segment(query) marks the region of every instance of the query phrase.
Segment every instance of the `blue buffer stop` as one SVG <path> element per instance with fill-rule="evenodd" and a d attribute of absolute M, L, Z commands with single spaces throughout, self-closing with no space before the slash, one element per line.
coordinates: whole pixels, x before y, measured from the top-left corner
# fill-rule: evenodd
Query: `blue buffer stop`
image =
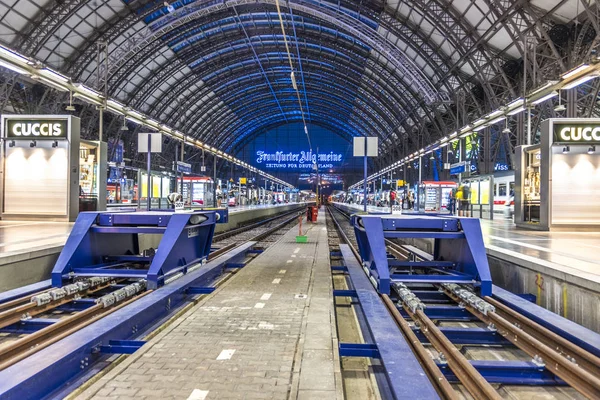
<path fill-rule="evenodd" d="M 96 276 L 103 277 L 147 279 L 147 288 L 154 289 L 164 284 L 165 280 L 177 273 L 186 273 L 187 269 L 206 260 L 210 252 L 216 222 L 219 218 L 215 211 L 198 211 L 187 213 L 177 213 L 166 211 L 158 212 L 85 212 L 80 214 L 52 272 L 52 286 L 61 287 L 64 281 L 76 277 L 87 277 Z M 157 250 L 140 248 L 140 241 L 143 235 L 161 235 Z M 147 236 L 156 242 L 158 236 Z"/>
<path fill-rule="evenodd" d="M 464 218 L 416 215 L 354 215 L 352 220 L 363 266 L 373 282 L 377 284 L 380 293 L 389 294 L 391 282 L 426 284 L 452 283 L 470 285 L 479 290 L 481 296 L 492 296 L 492 281 L 479 220 L 472 218 Z M 408 261 L 394 259 L 387 256 L 386 239 L 433 240 L 433 254 L 427 254 L 411 245 L 405 245 L 403 249 L 411 255 Z"/>

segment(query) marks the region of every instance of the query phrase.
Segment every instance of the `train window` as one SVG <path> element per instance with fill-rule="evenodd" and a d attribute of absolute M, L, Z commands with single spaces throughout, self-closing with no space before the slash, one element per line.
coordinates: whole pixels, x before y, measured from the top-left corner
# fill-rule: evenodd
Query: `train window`
<path fill-rule="evenodd" d="M 509 193 L 512 195 L 514 195 L 514 192 L 515 182 L 513 181 L 509 183 L 510 191 Z"/>
<path fill-rule="evenodd" d="M 494 196 L 498 196 L 498 185 L 494 185 Z"/>
<path fill-rule="evenodd" d="M 498 194 L 498 196 L 506 196 L 507 194 L 507 187 L 506 183 L 501 183 L 497 186 L 499 187 Z"/>

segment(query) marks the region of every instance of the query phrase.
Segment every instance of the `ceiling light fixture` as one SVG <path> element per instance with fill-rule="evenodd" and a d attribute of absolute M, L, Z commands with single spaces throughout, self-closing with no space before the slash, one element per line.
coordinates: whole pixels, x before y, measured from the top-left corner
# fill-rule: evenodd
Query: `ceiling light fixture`
<path fill-rule="evenodd" d="M 562 89 L 568 90 L 576 87 L 584 83 L 596 78 L 600 76 L 600 73 L 596 72 L 595 73 L 591 73 L 573 81 L 563 86 Z"/>
<path fill-rule="evenodd" d="M 595 145 L 591 145 L 588 149 L 587 153 L 590 154 L 594 154 L 596 150 L 596 146 Z"/>
<path fill-rule="evenodd" d="M 558 93 L 557 91 L 553 91 L 533 101 L 532 102 L 533 105 L 537 105 L 558 95 Z"/>
<path fill-rule="evenodd" d="M 75 108 L 73 105 L 73 92 L 71 91 L 69 91 L 69 105 L 64 109 L 67 111 L 73 112 L 77 110 Z"/>

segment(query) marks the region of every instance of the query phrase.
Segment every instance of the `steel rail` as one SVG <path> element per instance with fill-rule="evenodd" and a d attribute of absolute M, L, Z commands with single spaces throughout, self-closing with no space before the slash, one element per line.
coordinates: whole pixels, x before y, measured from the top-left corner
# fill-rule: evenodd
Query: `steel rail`
<path fill-rule="evenodd" d="M 241 245 L 245 242 L 254 241 L 258 242 L 265 237 L 270 235 L 284 226 L 296 219 L 299 214 L 297 210 L 285 214 L 281 216 L 275 217 L 261 222 L 236 229 L 238 235 L 239 234 L 251 230 L 266 224 L 267 223 L 284 217 L 290 214 L 294 214 L 293 216 L 285 220 L 281 223 L 271 228 L 266 231 L 255 236 L 249 239 L 245 239 L 241 242 L 232 243 L 210 253 L 208 259 L 210 260 L 223 254 Z"/>
<path fill-rule="evenodd" d="M 95 293 L 108 287 L 115 282 L 112 281 L 105 283 L 92 288 L 87 289 L 86 292 L 80 292 L 70 295 L 64 297 L 39 306 L 35 303 L 31 302 L 31 298 L 37 294 L 30 295 L 14 300 L 24 303 L 6 311 L 0 312 L 0 329 L 4 328 L 10 325 L 17 323 L 26 317 L 30 317 L 41 314 L 77 299 L 79 297 Z"/>
<path fill-rule="evenodd" d="M 51 289 L 46 289 L 48 290 L 44 290 L 22 297 L 11 300 L 4 303 L 0 303 L 0 313 L 4 311 L 5 310 L 17 307 L 30 302 L 30 298 L 44 293 Z"/>
<path fill-rule="evenodd" d="M 596 376 L 559 352 L 545 344 L 532 335 L 495 312 L 490 312 L 484 314 L 470 305 L 465 303 L 466 309 L 482 321 L 489 324 L 494 324 L 499 334 L 503 336 L 517 347 L 532 357 L 541 357 L 545 364 L 546 368 L 564 381 L 570 386 L 585 396 L 591 399 L 596 399 L 600 398 L 600 377 Z M 462 300 L 446 289 L 445 293 L 454 300 L 461 304 Z"/>
<path fill-rule="evenodd" d="M 152 290 L 148 290 L 132 298 L 126 299 L 124 302 L 116 304 L 109 308 L 104 308 L 99 304 L 89 308 L 70 317 L 59 321 L 50 326 L 25 337 L 11 344 L 0 350 L 0 371 L 9 367 L 85 327 L 152 292 Z"/>
<path fill-rule="evenodd" d="M 443 373 L 431 357 L 408 323 L 396 308 L 393 302 L 388 295 L 384 294 L 381 296 L 385 304 L 403 333 L 408 340 L 409 344 L 417 356 L 421 364 L 425 366 L 425 371 L 442 397 L 449 400 L 459 399 L 459 397 Z"/>
<path fill-rule="evenodd" d="M 213 235 L 213 242 L 217 242 L 228 237 L 245 232 L 247 231 L 266 224 L 286 216 L 298 212 L 299 209 L 303 207 L 299 207 L 297 209 L 274 217 L 251 224 L 237 228 L 233 229 L 221 233 Z"/>
<path fill-rule="evenodd" d="M 460 351 L 441 331 L 421 309 L 414 312 L 407 306 L 403 305 L 404 309 L 414 321 L 420 323 L 421 331 L 428 339 L 431 344 L 441 353 L 445 356 L 449 366 L 456 376 L 472 395 L 476 399 L 488 399 L 501 400 L 502 398 L 498 393 Z"/>
<path fill-rule="evenodd" d="M 496 307 L 496 312 L 509 321 L 514 325 L 519 325 L 521 329 L 535 337 L 549 347 L 564 355 L 563 356 L 572 358 L 580 366 L 596 376 L 600 376 L 600 358 L 560 336 L 543 326 L 522 315 L 499 301 L 487 296 L 483 299 Z"/>
<path fill-rule="evenodd" d="M 417 337 L 408 323 L 398 310 L 390 298 L 385 294 L 381 296 L 385 305 L 404 335 L 411 348 L 439 394 L 444 398 L 450 400 L 459 399 L 458 395 L 427 351 L 424 346 Z M 327 210 L 331 217 L 338 234 L 345 243 L 348 244 L 356 259 L 360 261 L 360 257 L 358 252 L 355 248 L 328 206 Z M 462 381 L 457 373 L 457 377 Z"/>

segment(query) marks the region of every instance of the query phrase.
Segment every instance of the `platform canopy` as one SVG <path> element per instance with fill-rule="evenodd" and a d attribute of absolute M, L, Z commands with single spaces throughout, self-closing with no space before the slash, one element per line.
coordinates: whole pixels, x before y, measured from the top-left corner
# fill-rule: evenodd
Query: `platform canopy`
<path fill-rule="evenodd" d="M 592 11 L 586 0 L 542 0 L 520 1 L 496 0 L 418 0 L 414 1 L 338 0 L 278 0 L 306 121 L 323 126 L 349 140 L 358 135 L 379 136 L 380 154 L 391 154 L 415 142 L 428 143 L 429 137 L 439 137 L 457 124 L 456 110 L 460 93 L 463 108 L 482 112 L 492 104 L 502 104 L 517 94 L 515 79 L 524 51 L 523 36 L 533 37 L 541 57 L 562 59 L 559 43 L 567 33 L 558 28 Z M 76 81 L 99 87 L 97 72 L 97 48 L 99 42 L 108 42 L 108 94 L 125 104 L 224 151 L 233 151 L 246 139 L 283 124 L 302 121 L 275 0 L 159 0 L 0 0 L 0 42 L 68 75 Z"/>

